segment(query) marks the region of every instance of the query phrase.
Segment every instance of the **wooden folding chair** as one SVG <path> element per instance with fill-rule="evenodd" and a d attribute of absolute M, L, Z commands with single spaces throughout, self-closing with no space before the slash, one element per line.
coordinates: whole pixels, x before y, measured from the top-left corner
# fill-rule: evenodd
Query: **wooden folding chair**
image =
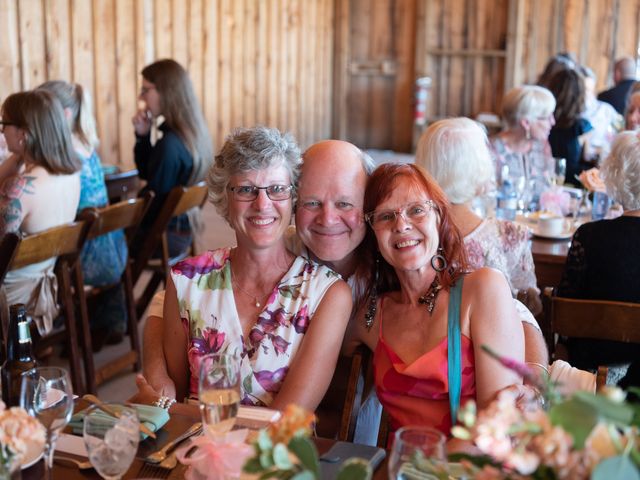
<path fill-rule="evenodd" d="M 615 341 L 640 344 L 640 304 L 624 302 L 596 300 L 586 300 L 557 297 L 553 288 L 547 287 L 544 291 L 543 301 L 544 317 L 541 327 L 552 359 L 555 352 L 557 336 Z M 597 387 L 601 387 L 606 376 L 606 370 L 601 368 L 596 376 Z"/>
<path fill-rule="evenodd" d="M 77 339 L 79 332 L 84 352 L 85 378 L 89 383 L 89 373 L 86 366 L 92 364 L 91 350 L 87 351 L 86 346 L 91 345 L 89 327 L 85 317 L 80 316 L 80 323 L 76 320 L 74 296 L 83 290 L 82 276 L 78 259 L 92 223 L 96 216 L 94 212 L 87 212 L 74 222 L 46 230 L 23 238 L 11 263 L 10 270 L 16 270 L 57 256 L 55 270 L 58 281 L 58 299 L 63 308 L 64 322 L 64 329 L 53 331 L 35 343 L 36 353 L 66 338 L 69 355 L 70 371 L 74 392 L 79 395 L 85 391 L 82 379 L 82 369 Z"/>
<path fill-rule="evenodd" d="M 124 201 L 98 209 L 87 209 L 95 212 L 97 216 L 87 236 L 87 241 L 117 230 L 124 230 L 126 235 L 128 248 L 154 196 L 153 192 L 149 191 L 142 197 Z M 97 370 L 94 375 L 94 365 L 92 360 L 86 368 L 91 369 L 91 379 L 86 388 L 94 394 L 96 387 L 123 369 L 131 365 L 135 371 L 139 370 L 141 354 L 137 328 L 138 318 L 136 313 L 130 262 L 127 255 L 126 265 L 121 278 L 125 294 L 131 350 L 122 356 L 112 360 Z M 114 284 L 100 287 L 93 287 L 82 293 L 90 300 L 96 297 L 101 293 L 119 284 Z M 81 314 L 87 318 L 87 302 L 80 300 Z M 92 352 L 92 346 L 88 345 L 88 351 Z"/>
<path fill-rule="evenodd" d="M 170 266 L 186 257 L 186 253 L 170 259 L 168 252 L 168 243 L 166 234 L 167 226 L 172 218 L 185 213 L 193 208 L 202 208 L 207 198 L 208 190 L 204 181 L 189 187 L 178 186 L 172 189 L 137 252 L 132 264 L 132 278 L 135 286 L 145 268 L 150 269 L 151 277 L 144 290 L 143 294 L 137 302 L 136 309 L 137 316 L 141 317 L 160 284 L 166 281 Z M 152 256 L 159 248 L 162 251 L 160 261 L 152 262 Z"/>

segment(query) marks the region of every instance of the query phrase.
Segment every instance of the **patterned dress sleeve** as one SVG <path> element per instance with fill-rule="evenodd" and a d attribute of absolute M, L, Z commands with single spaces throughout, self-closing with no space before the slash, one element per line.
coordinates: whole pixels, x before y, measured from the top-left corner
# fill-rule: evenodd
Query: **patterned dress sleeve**
<path fill-rule="evenodd" d="M 579 228 L 574 235 L 567 257 L 567 259 L 561 281 L 557 292 L 559 296 L 573 298 L 582 298 L 585 284 L 587 268 L 586 256 L 582 242 L 582 237 L 584 232 L 582 228 Z"/>
<path fill-rule="evenodd" d="M 512 287 L 517 292 L 521 291 L 526 292 L 532 289 L 537 290 L 537 282 L 535 274 L 535 269 L 529 242 L 529 234 L 527 229 L 513 222 L 504 222 L 502 229 L 503 243 L 507 257 L 508 277 Z"/>

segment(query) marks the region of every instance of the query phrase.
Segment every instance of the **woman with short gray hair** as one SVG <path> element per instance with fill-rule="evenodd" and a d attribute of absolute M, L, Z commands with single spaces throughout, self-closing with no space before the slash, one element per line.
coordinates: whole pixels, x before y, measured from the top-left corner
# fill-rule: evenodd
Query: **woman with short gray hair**
<path fill-rule="evenodd" d="M 284 234 L 291 221 L 293 199 L 300 161 L 300 151 L 292 136 L 267 127 L 237 129 L 228 137 L 208 175 L 210 199 L 235 232 L 237 247 L 216 249 L 178 263 L 172 269 L 164 301 L 163 346 L 167 363 L 166 379 L 150 378 L 139 382 L 138 401 L 159 403 L 179 412 L 193 406 L 176 404 L 159 393 L 175 392 L 176 398 L 198 397 L 198 368 L 202 357 L 208 353 L 235 354 L 240 362 L 240 403 L 282 409 L 291 402 L 313 411 L 321 400 L 331 380 L 351 309 L 351 293 L 348 285 L 329 269 L 301 256 L 296 256 L 285 248 Z"/>
<path fill-rule="evenodd" d="M 548 185 L 548 180 L 545 176 L 545 172 L 550 169 L 553 161 L 551 150 L 548 140 L 549 133 L 555 122 L 553 115 L 556 104 L 554 97 L 550 91 L 543 87 L 531 85 L 524 85 L 512 89 L 504 95 L 502 109 L 504 124 L 503 130 L 491 139 L 491 145 L 496 164 L 497 180 L 501 183 L 505 165 L 508 169 L 509 175 L 526 175 L 530 181 L 529 190 L 534 208 L 540 194 Z"/>
<path fill-rule="evenodd" d="M 596 300 L 607 300 L 640 303 L 640 291 L 637 287 L 637 280 L 640 276 L 640 254 L 637 248 L 637 240 L 640 236 L 640 135 L 636 132 L 626 131 L 616 136 L 609 155 L 602 164 L 601 172 L 608 194 L 624 208 L 621 217 L 585 223 L 578 228 L 573 237 L 561 283 L 558 288 L 558 295 L 572 298 Z M 638 375 L 639 345 L 583 339 L 571 339 L 567 344 L 570 362 L 579 368 L 589 369 L 604 365 L 634 362 L 630 371 Z"/>

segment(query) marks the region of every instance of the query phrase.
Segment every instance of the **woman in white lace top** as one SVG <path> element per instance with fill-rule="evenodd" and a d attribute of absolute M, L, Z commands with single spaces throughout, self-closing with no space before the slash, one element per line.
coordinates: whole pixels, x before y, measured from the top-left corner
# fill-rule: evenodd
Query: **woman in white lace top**
<path fill-rule="evenodd" d="M 474 268 L 489 266 L 502 271 L 507 278 L 514 296 L 520 299 L 536 315 L 541 309 L 532 256 L 528 240 L 528 232 L 526 228 L 512 222 L 491 218 L 483 219 L 474 213 L 470 207 L 471 202 L 492 180 L 494 171 L 486 134 L 480 125 L 467 118 L 454 118 L 439 121 L 433 124 L 423 133 L 418 144 L 415 162 L 425 167 L 442 187 L 452 204 L 453 219 L 463 234 L 470 265 Z"/>

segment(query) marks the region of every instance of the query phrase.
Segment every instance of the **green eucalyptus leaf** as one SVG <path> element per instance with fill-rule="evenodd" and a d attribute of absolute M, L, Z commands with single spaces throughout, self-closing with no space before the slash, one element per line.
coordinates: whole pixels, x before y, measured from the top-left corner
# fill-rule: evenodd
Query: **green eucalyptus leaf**
<path fill-rule="evenodd" d="M 371 480 L 373 472 L 370 463 L 365 459 L 357 457 L 353 457 L 345 461 L 337 475 L 336 480 Z"/>
<path fill-rule="evenodd" d="M 296 455 L 301 462 L 302 466 L 314 474 L 316 478 L 320 478 L 320 470 L 317 450 L 312 440 L 308 437 L 294 436 L 290 441 L 288 446 L 290 451 Z"/>
<path fill-rule="evenodd" d="M 553 425 L 560 426 L 573 437 L 574 444 L 575 449 L 582 449 L 587 438 L 597 423 L 598 419 L 598 414 L 595 408 L 588 404 L 573 398 L 572 399 L 553 406 L 549 413 L 549 417 Z"/>
<path fill-rule="evenodd" d="M 289 457 L 289 452 L 286 445 L 282 443 L 277 443 L 273 449 L 273 459 L 275 466 L 279 469 L 285 470 L 289 470 L 293 467 L 293 463 L 291 461 Z"/>
<path fill-rule="evenodd" d="M 260 430 L 258 434 L 257 441 L 257 443 L 261 451 L 267 451 L 272 449 L 273 447 L 273 443 L 266 430 Z"/>
<path fill-rule="evenodd" d="M 318 476 L 316 478 L 312 472 L 308 470 L 304 470 L 295 474 L 295 475 L 291 477 L 291 480 L 317 480 Z"/>
<path fill-rule="evenodd" d="M 273 458 L 271 454 L 271 450 L 266 450 L 268 451 L 263 451 L 260 455 L 260 464 L 263 468 L 264 469 L 269 469 L 274 466 L 273 459 Z"/>
<path fill-rule="evenodd" d="M 591 478 L 593 480 L 640 480 L 640 473 L 628 456 L 622 456 L 609 457 L 598 464 L 592 473 Z"/>
<path fill-rule="evenodd" d="M 599 416 L 606 421 L 614 423 L 623 426 L 629 425 L 633 417 L 633 409 L 626 404 L 614 401 L 602 395 L 597 395 L 584 391 L 579 391 L 574 394 L 573 398 L 589 405 L 594 408 Z"/>

